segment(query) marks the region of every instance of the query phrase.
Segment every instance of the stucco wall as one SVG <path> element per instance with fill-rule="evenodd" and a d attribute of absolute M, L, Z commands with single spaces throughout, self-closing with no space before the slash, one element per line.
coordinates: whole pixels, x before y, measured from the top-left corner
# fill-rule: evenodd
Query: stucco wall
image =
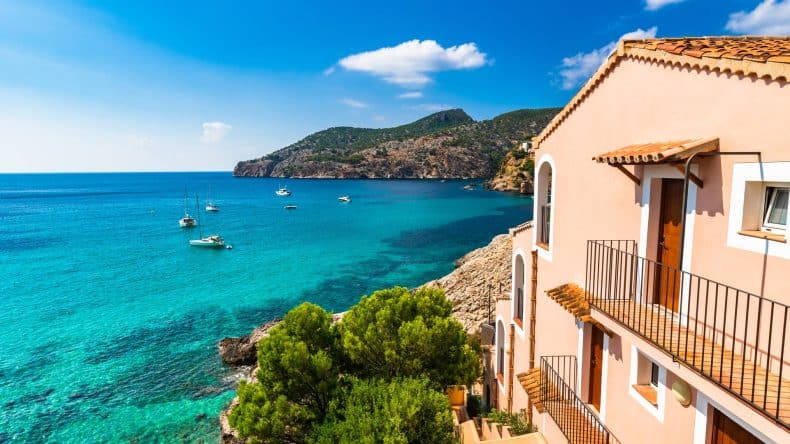
<path fill-rule="evenodd" d="M 592 162 L 592 156 L 635 143 L 718 137 L 721 151 L 761 151 L 763 162 L 790 161 L 790 144 L 787 137 L 787 112 L 790 107 L 790 87 L 785 81 L 768 81 L 668 66 L 659 63 L 625 59 L 609 75 L 536 151 L 536 165 L 552 164 L 552 241 L 548 251 L 540 251 L 538 284 L 536 365 L 542 355 L 577 354 L 579 332 L 572 316 L 544 295 L 546 290 L 568 282 L 584 285 L 587 239 L 629 239 L 639 241 L 643 231 L 643 189 L 614 168 Z M 753 156 L 713 158 L 702 160 L 696 170 L 704 182 L 703 189 L 695 189 L 696 205 L 693 211 L 693 236 L 687 240 L 691 272 L 785 303 L 790 303 L 790 260 L 772 254 L 763 254 L 727 245 L 733 169 L 734 164 L 757 161 Z M 660 442 L 670 433 L 675 442 L 694 442 L 696 417 L 694 407 L 698 394 L 694 390 L 692 406 L 683 408 L 667 390 L 660 418 L 646 410 L 628 393 L 632 346 L 638 342 L 629 331 L 621 330 L 610 341 L 607 359 L 605 422 L 623 442 Z M 782 436 L 771 423 L 708 382 L 698 380 L 707 397 L 731 408 L 736 414 L 748 416 L 774 437 Z M 677 371 L 688 380 L 695 377 L 688 369 L 678 368 L 664 355 L 655 357 L 666 369 L 665 385 L 671 386 Z M 517 233 L 513 249 L 528 252 L 532 249 L 534 229 Z M 639 175 L 649 174 L 681 176 L 665 167 L 628 167 Z M 527 370 L 520 353 L 527 350 L 526 337 L 516 343 L 516 373 Z M 647 195 L 654 201 L 644 222 L 656 220 L 655 189 Z M 642 243 L 655 243 L 655 228 L 650 226 Z M 514 399 L 521 402 L 520 387 L 514 388 Z M 525 305 L 529 308 L 529 281 L 526 286 Z M 526 276 L 528 282 L 531 264 L 526 256 Z M 585 369 L 587 356 L 579 356 Z M 647 245 L 645 255 L 655 256 Z M 545 435 L 550 438 L 553 429 L 548 428 Z M 661 353 L 647 347 L 646 353 Z"/>

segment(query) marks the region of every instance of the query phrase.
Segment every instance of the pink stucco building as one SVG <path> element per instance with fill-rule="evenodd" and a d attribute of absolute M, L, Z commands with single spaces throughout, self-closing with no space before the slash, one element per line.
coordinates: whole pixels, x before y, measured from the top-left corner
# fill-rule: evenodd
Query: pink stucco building
<path fill-rule="evenodd" d="M 790 38 L 725 37 L 624 41 L 543 132 L 534 139 L 536 175 L 533 221 L 511 229 L 513 287 L 508 298 L 497 301 L 492 341 L 488 345 L 486 395 L 499 410 L 524 411 L 550 442 L 697 443 L 761 442 L 790 443 L 790 247 L 786 234 L 790 167 Z"/>

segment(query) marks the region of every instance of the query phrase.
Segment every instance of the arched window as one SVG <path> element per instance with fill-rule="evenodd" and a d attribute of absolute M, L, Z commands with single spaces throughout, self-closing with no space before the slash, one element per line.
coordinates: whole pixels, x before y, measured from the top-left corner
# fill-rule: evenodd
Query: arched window
<path fill-rule="evenodd" d="M 504 342 L 505 336 L 504 329 L 504 325 L 501 320 L 497 322 L 496 342 L 497 346 L 497 364 L 496 368 L 497 376 L 501 378 L 504 374 Z"/>
<path fill-rule="evenodd" d="M 537 205 L 537 245 L 549 250 L 551 237 L 552 217 L 553 215 L 551 210 L 552 204 L 552 165 L 547 161 L 541 163 L 538 171 L 536 192 L 535 197 Z"/>
<path fill-rule="evenodd" d="M 523 328 L 524 306 L 524 282 L 525 266 L 523 258 L 520 254 L 517 254 L 515 261 L 515 268 L 513 276 L 514 298 L 513 308 L 514 312 L 513 317 L 518 325 Z"/>

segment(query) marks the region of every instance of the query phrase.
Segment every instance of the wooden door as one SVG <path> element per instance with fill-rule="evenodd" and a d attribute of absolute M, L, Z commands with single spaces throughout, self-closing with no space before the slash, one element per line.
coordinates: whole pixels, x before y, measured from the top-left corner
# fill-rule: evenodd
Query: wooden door
<path fill-rule="evenodd" d="M 601 406 L 601 391 L 603 371 L 603 361 L 604 357 L 603 348 L 603 333 L 600 329 L 593 325 L 591 329 L 590 356 L 589 367 L 589 390 L 588 397 L 589 403 L 599 411 Z"/>
<path fill-rule="evenodd" d="M 753 435 L 719 411 L 714 409 L 712 433 L 710 444 L 760 444 L 762 441 L 753 436 Z"/>
<path fill-rule="evenodd" d="M 658 233 L 657 258 L 661 265 L 657 267 L 655 275 L 655 292 L 654 301 L 672 311 L 678 311 L 681 281 L 681 277 L 678 271 L 680 258 L 681 229 L 683 190 L 683 179 L 662 179 L 661 201 Z"/>

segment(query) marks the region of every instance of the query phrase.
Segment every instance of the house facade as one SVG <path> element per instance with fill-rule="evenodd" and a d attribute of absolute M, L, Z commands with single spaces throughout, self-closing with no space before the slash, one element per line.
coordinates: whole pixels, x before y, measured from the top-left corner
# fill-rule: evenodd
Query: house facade
<path fill-rule="evenodd" d="M 513 229 L 512 289 L 508 298 L 498 299 L 487 356 L 486 396 L 500 410 L 524 411 L 550 442 L 673 442 L 677 443 L 790 442 L 790 246 L 786 234 L 790 168 L 790 38 L 728 37 L 621 41 L 617 49 L 533 143 L 535 159 L 534 221 Z"/>

